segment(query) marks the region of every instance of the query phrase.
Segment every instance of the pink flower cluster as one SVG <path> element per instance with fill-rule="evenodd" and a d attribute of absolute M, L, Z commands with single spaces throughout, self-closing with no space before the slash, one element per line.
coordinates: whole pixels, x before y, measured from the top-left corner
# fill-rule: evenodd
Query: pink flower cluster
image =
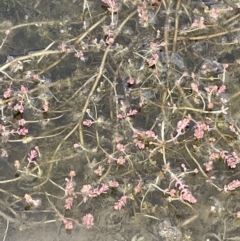
<path fill-rule="evenodd" d="M 204 23 L 204 17 L 200 17 L 199 19 L 194 19 L 193 24 L 192 22 L 191 28 L 198 28 L 202 29 L 206 28 L 206 25 Z"/>
<path fill-rule="evenodd" d="M 80 50 L 73 49 L 75 50 L 75 52 L 74 56 L 78 58 L 82 61 L 83 61 L 84 63 L 85 59 L 83 52 Z"/>
<path fill-rule="evenodd" d="M 230 6 L 228 6 L 225 10 L 224 8 L 216 7 L 215 6 L 213 7 L 209 10 L 204 10 L 209 13 L 210 18 L 215 21 L 217 21 L 220 15 L 220 13 L 228 13 L 226 12 L 231 11 L 234 9 Z"/>
<path fill-rule="evenodd" d="M 89 214 L 86 214 L 82 219 L 82 223 L 84 227 L 88 229 L 92 227 L 94 224 L 94 219 L 93 215 Z"/>
<path fill-rule="evenodd" d="M 23 105 L 24 101 L 23 100 L 19 100 L 17 104 L 14 104 L 16 105 L 12 108 L 17 112 L 23 113 L 24 111 L 24 106 Z"/>
<path fill-rule="evenodd" d="M 4 91 L 3 96 L 5 99 L 10 98 L 13 92 L 13 90 L 11 88 L 10 86 L 9 89 L 8 87 L 6 91 Z"/>
<path fill-rule="evenodd" d="M 126 160 L 125 159 L 123 156 L 119 156 L 117 159 L 117 164 L 122 165 L 124 164 Z"/>
<path fill-rule="evenodd" d="M 65 196 L 75 196 L 74 190 L 75 188 L 75 182 L 73 181 L 73 177 L 77 175 L 76 174 L 75 171 L 70 171 L 69 175 L 70 177 L 70 179 L 66 178 L 65 179 L 66 183 L 65 192 Z"/>
<path fill-rule="evenodd" d="M 182 201 L 188 201 L 188 202 L 193 204 L 197 202 L 197 200 L 192 194 L 187 185 L 184 184 L 181 175 L 177 175 L 170 170 L 170 165 L 168 162 L 163 168 L 164 173 L 168 172 L 170 175 L 172 180 L 171 182 L 175 181 L 175 188 L 177 188 L 180 192 L 179 199 Z M 176 195 L 177 191 L 176 189 L 171 189 L 170 192 L 168 188 L 164 190 L 163 190 L 159 188 L 164 194 L 166 193 L 173 197 Z M 195 171 L 187 172 L 186 168 L 184 164 L 182 164 L 181 167 L 182 167 L 184 171 L 184 175 L 186 175 L 187 173 L 193 173 L 191 172 L 197 173 L 198 170 L 197 169 L 193 170 Z"/>
<path fill-rule="evenodd" d="M 145 147 L 145 142 L 146 141 L 148 140 L 146 139 L 154 139 L 154 140 L 158 139 L 158 136 L 151 130 L 146 130 L 148 131 L 143 131 L 139 133 L 135 133 L 133 137 L 134 137 L 135 146 L 139 148 L 140 149 L 144 149 Z M 146 140 L 144 141 L 142 141 L 142 139 L 144 140 Z"/>
<path fill-rule="evenodd" d="M 153 67 L 156 66 L 157 62 L 159 58 L 158 54 L 153 54 L 152 57 L 148 58 L 146 58 L 146 61 L 149 67 Z"/>
<path fill-rule="evenodd" d="M 83 125 L 88 127 L 92 127 L 90 126 L 95 122 L 89 119 L 87 119 L 83 121 Z"/>
<path fill-rule="evenodd" d="M 180 193 L 180 200 L 188 201 L 189 203 L 193 203 L 193 204 L 197 202 L 197 200 L 192 194 L 188 188 L 183 188 Z"/>
<path fill-rule="evenodd" d="M 129 112 L 127 112 L 127 107 L 125 103 L 123 103 L 125 102 L 121 100 L 120 102 L 121 106 L 120 109 L 122 113 L 117 115 L 117 118 L 120 119 L 124 119 L 128 117 L 136 115 L 138 112 L 137 110 L 129 110 Z"/>
<path fill-rule="evenodd" d="M 119 8 L 117 2 L 114 0 L 102 0 L 102 2 L 108 5 L 108 8 L 107 8 L 111 13 L 115 13 L 119 11 Z"/>
<path fill-rule="evenodd" d="M 105 169 L 102 165 L 99 165 L 97 169 L 93 171 L 95 172 L 94 173 L 98 175 L 98 176 L 102 176 L 102 174 Z"/>
<path fill-rule="evenodd" d="M 138 6 L 138 9 L 137 10 L 140 23 L 144 26 L 146 26 L 148 24 L 149 20 L 149 14 L 148 9 L 143 6 Z"/>
<path fill-rule="evenodd" d="M 70 220 L 64 219 L 63 222 L 66 230 L 70 230 L 73 229 L 73 222 Z"/>
<path fill-rule="evenodd" d="M 31 206 L 35 207 L 35 208 L 40 206 L 41 204 L 41 200 L 39 199 L 34 199 L 30 196 L 32 195 L 27 194 L 26 193 L 24 197 L 26 202 L 26 203 Z"/>
<path fill-rule="evenodd" d="M 38 149 L 39 151 L 38 147 L 35 147 L 35 149 L 31 150 L 29 154 L 28 152 L 28 159 L 27 157 L 28 163 L 28 164 L 26 168 L 29 168 L 32 164 L 34 165 L 38 165 L 36 160 L 38 156 Z"/>
<path fill-rule="evenodd" d="M 240 187 L 240 181 L 238 180 L 233 180 L 232 182 L 227 185 L 224 186 L 224 190 L 225 192 L 232 191 L 239 187 Z"/>
<path fill-rule="evenodd" d="M 85 184 L 81 190 L 81 194 L 83 197 L 83 202 L 85 203 L 87 201 L 89 197 L 96 197 L 102 194 L 108 193 L 107 192 L 108 188 L 109 189 L 108 185 L 107 185 L 103 183 L 101 187 L 93 188 L 90 184 L 86 185 Z"/>
<path fill-rule="evenodd" d="M 65 200 L 65 206 L 64 204 L 65 209 L 70 210 L 72 208 L 73 202 L 73 197 L 70 197 Z"/>
<path fill-rule="evenodd" d="M 196 199 L 192 194 L 188 188 L 188 186 L 184 184 L 183 183 L 181 178 L 177 178 L 176 180 L 175 187 L 177 187 L 180 191 L 180 200 L 187 201 L 190 203 L 196 203 L 197 201 Z"/>
<path fill-rule="evenodd" d="M 236 152 L 232 152 L 232 154 L 228 154 L 228 151 L 224 150 L 220 152 L 220 156 L 226 163 L 227 161 L 227 165 L 231 168 L 236 168 L 237 163 L 238 165 L 239 159 L 239 158 Z"/>
<path fill-rule="evenodd" d="M 9 155 L 7 151 L 8 150 L 2 149 L 1 156 L 3 158 L 7 158 Z"/>
<path fill-rule="evenodd" d="M 177 127 L 177 131 L 178 135 L 181 135 L 185 133 L 185 130 L 187 126 L 188 128 L 190 121 L 190 119 L 189 118 L 185 118 L 183 119 L 179 121 L 178 120 Z"/>
<path fill-rule="evenodd" d="M 139 148 L 140 149 L 144 149 L 145 148 L 145 144 L 141 141 L 140 140 L 136 140 L 135 142 L 135 146 Z"/>
<path fill-rule="evenodd" d="M 118 114 L 117 117 L 119 119 L 125 119 L 127 117 L 133 116 L 137 114 L 139 112 L 135 109 L 133 110 L 128 110 L 130 111 L 126 113 Z"/>
<path fill-rule="evenodd" d="M 206 162 L 202 165 L 204 165 L 207 172 L 212 170 L 213 168 L 213 161 L 210 161 Z"/>
<path fill-rule="evenodd" d="M 222 93 L 225 92 L 226 88 L 226 86 L 224 85 L 219 86 L 215 85 L 213 86 L 209 86 L 204 88 L 207 93 L 212 94 L 216 94 L 216 96 L 218 96 Z"/>
<path fill-rule="evenodd" d="M 69 175 L 71 179 L 65 178 L 66 183 L 65 190 L 65 197 L 67 197 L 65 201 L 65 205 L 64 207 L 69 210 L 70 209 L 72 208 L 73 202 L 74 198 L 76 197 L 76 193 L 74 192 L 75 188 L 75 182 L 73 181 L 73 177 L 77 175 L 76 174 L 75 171 L 70 171 Z"/>
<path fill-rule="evenodd" d="M 127 196 L 123 195 L 125 196 L 122 196 L 116 203 L 115 201 L 114 208 L 116 210 L 121 210 L 123 206 L 124 207 L 126 204 L 127 200 Z"/>
<path fill-rule="evenodd" d="M 118 151 L 124 152 L 125 150 L 125 146 L 123 144 L 119 143 L 117 143 L 116 147 Z"/>
<path fill-rule="evenodd" d="M 194 138 L 195 136 L 198 140 L 199 139 L 203 138 L 205 132 L 208 132 L 210 130 L 209 125 L 208 125 L 205 123 L 201 121 L 200 121 L 196 122 L 196 123 L 194 127 Z"/>

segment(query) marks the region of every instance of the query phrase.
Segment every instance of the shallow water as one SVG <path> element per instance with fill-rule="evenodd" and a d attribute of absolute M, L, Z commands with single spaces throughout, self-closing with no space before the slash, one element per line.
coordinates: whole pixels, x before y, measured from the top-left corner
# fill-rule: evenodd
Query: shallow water
<path fill-rule="evenodd" d="M 207 3 L 201 4 L 194 1 L 123 1 L 116 2 L 100 1 L 56 1 L 49 3 L 40 0 L 31 3 L 21 0 L 2 3 L 0 7 L 1 16 L 0 33 L 2 43 L 0 48 L 1 96 L 1 142 L 0 195 L 0 227 L 3 240 L 77 240 L 129 240 L 133 241 L 154 240 L 195 240 L 200 241 L 237 240 L 239 223 L 238 184 L 239 169 L 239 85 L 239 3 L 226 1 L 220 5 Z M 93 215 L 94 223 L 84 223 L 83 218 L 87 214 Z M 66 230 L 66 223 L 74 228 Z M 19 125 L 23 118 L 26 123 Z"/>

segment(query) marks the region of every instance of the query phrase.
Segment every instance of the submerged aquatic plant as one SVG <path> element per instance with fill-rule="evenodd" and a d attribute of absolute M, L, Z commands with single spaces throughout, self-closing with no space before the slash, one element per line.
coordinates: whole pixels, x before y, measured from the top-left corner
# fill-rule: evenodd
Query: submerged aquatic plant
<path fill-rule="evenodd" d="M 222 227 L 222 212 L 228 220 L 237 218 L 239 210 L 235 205 L 238 195 L 239 181 L 236 177 L 239 163 L 239 140 L 240 132 L 238 111 L 239 87 L 237 83 L 239 74 L 239 57 L 234 50 L 239 48 L 239 23 L 238 18 L 239 4 L 223 0 L 221 4 L 182 0 L 172 1 L 104 0 L 95 1 L 85 0 L 78 4 L 73 0 L 63 12 L 60 5 L 53 9 L 51 17 L 47 16 L 40 3 L 35 5 L 39 14 L 38 18 L 26 21 L 13 24 L 6 20 L 0 26 L 2 64 L 0 68 L 0 82 L 2 98 L 0 102 L 1 112 L 0 133 L 4 175 L 0 182 L 2 195 L 10 204 L 0 216 L 5 219 L 9 211 L 13 217 L 8 220 L 20 219 L 18 203 L 23 200 L 22 190 L 29 190 L 24 198 L 27 205 L 26 216 L 31 214 L 27 210 L 37 206 L 36 212 L 50 209 L 55 214 L 43 223 L 61 221 L 68 231 L 77 226 L 89 229 L 95 225 L 102 231 L 124 226 L 122 238 L 128 240 L 129 222 L 141 220 L 141 224 L 157 240 L 161 238 L 167 241 L 171 239 L 196 240 L 195 221 L 200 229 Z M 213 223 L 209 224 L 203 209 L 212 214 Z M 229 238 L 228 227 L 225 221 L 223 239 Z M 209 195 L 221 203 L 208 204 Z M 222 193 L 231 193 L 231 203 Z M 9 49 L 10 37 L 14 47 Z M 20 34 L 14 38 L 17 28 Z M 39 223 L 32 220 L 30 226 Z M 221 233 L 217 229 L 210 232 Z M 22 36 L 27 39 L 18 40 Z"/>

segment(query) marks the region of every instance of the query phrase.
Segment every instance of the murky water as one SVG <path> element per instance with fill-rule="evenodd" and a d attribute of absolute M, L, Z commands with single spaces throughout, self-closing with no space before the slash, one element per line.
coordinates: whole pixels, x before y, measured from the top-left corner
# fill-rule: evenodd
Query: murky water
<path fill-rule="evenodd" d="M 0 63 L 1 117 L 0 127 L 1 143 L 0 190 L 0 227 L 3 240 L 123 240 L 142 241 L 146 240 L 183 241 L 238 240 L 239 214 L 239 140 L 240 130 L 238 118 L 239 108 L 239 29 L 240 6 L 238 1 L 174 1 L 163 0 L 141 1 L 77 1 L 19 1 L 3 1 L 0 7 Z"/>

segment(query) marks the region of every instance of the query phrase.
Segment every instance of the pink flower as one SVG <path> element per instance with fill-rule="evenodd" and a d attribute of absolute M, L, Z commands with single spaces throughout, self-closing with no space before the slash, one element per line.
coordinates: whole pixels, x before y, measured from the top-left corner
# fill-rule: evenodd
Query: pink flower
<path fill-rule="evenodd" d="M 18 122 L 19 126 L 24 126 L 26 123 L 27 122 L 23 119 L 20 119 Z"/>
<path fill-rule="evenodd" d="M 108 6 L 108 11 L 112 12 L 110 13 L 115 13 L 119 11 L 119 8 L 116 2 L 118 1 L 116 0 L 102 0 L 102 2 L 107 4 Z"/>
<path fill-rule="evenodd" d="M 12 93 L 13 92 L 11 88 L 7 88 L 7 89 L 3 94 L 4 98 L 10 98 Z"/>
<path fill-rule="evenodd" d="M 158 58 L 159 58 L 158 54 L 153 54 L 153 57 L 149 58 L 146 58 L 147 63 L 149 67 L 152 67 L 156 65 L 157 63 Z"/>
<path fill-rule="evenodd" d="M 40 78 L 39 74 L 33 74 L 32 76 L 34 80 L 40 80 Z"/>
<path fill-rule="evenodd" d="M 25 197 L 25 201 L 29 204 L 32 202 L 32 198 L 31 195 L 27 194 L 25 194 L 24 199 Z"/>
<path fill-rule="evenodd" d="M 206 169 L 206 171 L 211 171 L 213 168 L 213 161 L 208 161 L 210 162 L 206 162 L 202 165 L 204 165 Z"/>
<path fill-rule="evenodd" d="M 65 197 L 68 196 L 75 196 L 74 190 L 75 188 L 75 182 L 72 182 L 74 181 L 67 179 L 69 178 L 65 178 L 66 183 L 65 192 Z"/>
<path fill-rule="evenodd" d="M 81 146 L 80 142 L 78 143 L 74 143 L 73 147 L 76 148 L 82 147 Z"/>
<path fill-rule="evenodd" d="M 29 152 L 31 153 L 28 153 L 28 158 L 27 158 L 29 162 L 33 161 L 33 159 L 37 158 L 38 154 L 36 150 L 34 150 L 34 149 Z"/>
<path fill-rule="evenodd" d="M 118 114 L 117 117 L 119 119 L 124 119 L 125 118 L 122 114 Z"/>
<path fill-rule="evenodd" d="M 108 185 L 103 183 L 104 184 L 100 184 L 102 185 L 98 190 L 98 195 L 99 195 L 107 193 L 108 188 L 109 189 Z"/>
<path fill-rule="evenodd" d="M 184 134 L 186 126 L 187 128 L 190 122 L 190 119 L 186 118 L 185 118 L 183 119 L 179 121 L 178 120 L 177 127 L 177 131 L 178 135 L 180 135 Z"/>
<path fill-rule="evenodd" d="M 138 14 L 138 16 L 141 24 L 142 23 L 144 27 L 147 22 L 148 24 L 149 19 L 149 14 L 147 9 L 142 6 L 138 6 L 137 10 Z"/>
<path fill-rule="evenodd" d="M 204 17 L 200 17 L 199 21 L 198 19 L 195 19 L 191 26 L 191 28 L 202 28 L 200 29 L 206 28 L 206 25 L 204 23 Z"/>
<path fill-rule="evenodd" d="M 82 219 L 82 223 L 84 227 L 88 229 L 92 227 L 94 224 L 94 219 L 93 215 L 89 214 L 86 214 Z"/>
<path fill-rule="evenodd" d="M 158 49 L 158 44 L 154 42 L 150 42 L 150 47 L 153 52 L 157 52 L 159 48 Z"/>
<path fill-rule="evenodd" d="M 125 163 L 125 158 L 123 156 L 119 156 L 117 159 L 117 164 L 122 165 Z"/>
<path fill-rule="evenodd" d="M 109 186 L 111 187 L 115 187 L 115 188 L 119 186 L 119 183 L 116 181 L 109 181 Z"/>
<path fill-rule="evenodd" d="M 18 128 L 16 132 L 17 132 L 18 135 L 20 135 L 24 136 L 28 134 L 28 129 L 24 128 Z"/>
<path fill-rule="evenodd" d="M 238 163 L 236 159 L 231 155 L 230 155 L 226 157 L 225 160 L 230 168 L 236 168 L 237 163 Z"/>
<path fill-rule="evenodd" d="M 138 112 L 135 108 L 134 110 L 130 110 L 127 114 L 127 116 L 133 116 L 137 114 Z"/>
<path fill-rule="evenodd" d="M 73 202 L 73 198 L 71 197 L 67 198 L 65 201 L 65 206 L 64 204 L 65 209 L 70 210 L 72 208 Z"/>
<path fill-rule="evenodd" d="M 136 146 L 140 149 L 144 149 L 145 148 L 145 144 L 143 142 L 139 141 L 138 140 L 135 144 L 135 146 Z"/>
<path fill-rule="evenodd" d="M 92 190 L 92 186 L 90 185 L 83 185 L 83 188 L 81 189 L 81 193 L 83 197 L 83 202 L 85 203 L 87 200 Z"/>
<path fill-rule="evenodd" d="M 21 92 L 22 94 L 26 94 L 28 92 L 28 88 L 23 86 L 22 84 L 21 86 Z"/>
<path fill-rule="evenodd" d="M 193 91 L 195 92 L 198 93 L 198 88 L 197 84 L 193 83 L 191 83 L 192 92 Z"/>
<path fill-rule="evenodd" d="M 67 44 L 63 42 L 58 46 L 58 47 L 62 53 L 67 52 Z"/>
<path fill-rule="evenodd" d="M 156 138 L 157 138 L 156 134 L 152 131 L 151 130 L 147 130 L 145 133 L 147 137 Z"/>
<path fill-rule="evenodd" d="M 127 200 L 127 196 L 123 195 L 125 196 L 123 196 L 115 203 L 114 208 L 116 210 L 121 210 L 123 206 L 124 207 L 126 204 Z"/>
<path fill-rule="evenodd" d="M 73 229 L 73 222 L 70 220 L 68 220 L 64 219 L 63 222 L 65 226 L 66 231 L 67 230 L 69 230 Z"/>
<path fill-rule="evenodd" d="M 239 187 L 240 187 L 240 181 L 238 180 L 233 180 L 232 182 L 227 185 L 224 186 L 224 190 L 225 192 L 232 191 Z"/>
<path fill-rule="evenodd" d="M 221 85 L 223 86 L 220 86 L 217 92 L 217 96 L 218 95 L 222 93 L 226 90 L 226 86 L 225 85 Z"/>
<path fill-rule="evenodd" d="M 181 166 L 184 172 L 187 172 L 187 169 L 185 164 L 183 163 L 182 162 Z"/>
<path fill-rule="evenodd" d="M 108 188 L 109 189 L 108 185 L 104 184 L 101 184 L 103 185 L 99 188 L 92 189 L 94 188 L 90 185 L 84 185 L 82 189 L 81 190 L 81 195 L 82 193 L 84 204 L 87 201 L 88 197 L 96 197 L 102 194 L 108 193 L 107 192 Z"/>
<path fill-rule="evenodd" d="M 123 152 L 125 151 L 125 146 L 123 144 L 119 143 L 116 145 L 117 150 Z"/>
<path fill-rule="evenodd" d="M 238 163 L 238 159 L 239 159 L 236 153 L 234 151 L 232 154 L 228 155 L 228 151 L 224 150 L 223 149 L 220 153 L 221 158 L 224 159 L 225 163 L 226 161 L 228 165 L 230 168 L 236 168 L 236 166 Z"/>
<path fill-rule="evenodd" d="M 210 130 L 209 126 L 204 123 L 205 122 L 198 121 L 194 127 L 194 136 L 198 139 L 199 139 L 203 138 L 204 134 L 204 132 L 206 132 Z"/>
<path fill-rule="evenodd" d="M 175 189 L 171 189 L 169 192 L 169 194 L 172 198 L 173 197 L 175 196 L 177 191 Z"/>
<path fill-rule="evenodd" d="M 198 139 L 204 138 L 203 137 L 204 135 L 204 131 L 203 131 L 199 129 L 195 129 L 194 132 L 194 136 Z"/>
<path fill-rule="evenodd" d="M 214 160 L 219 158 L 220 157 L 219 153 L 213 152 L 212 151 L 209 155 L 209 160 Z"/>
<path fill-rule="evenodd" d="M 89 119 L 85 119 L 87 120 L 83 121 L 83 125 L 89 127 L 93 124 L 93 121 Z"/>
<path fill-rule="evenodd" d="M 41 204 L 41 200 L 39 199 L 34 199 L 30 196 L 32 195 L 27 194 L 26 193 L 24 197 L 26 202 L 26 203 L 35 207 L 39 207 Z"/>
<path fill-rule="evenodd" d="M 214 20 L 216 21 L 218 19 L 220 11 L 220 8 L 218 7 L 213 7 L 209 12 L 209 16 Z"/>
<path fill-rule="evenodd" d="M 222 65 L 224 69 L 228 68 L 229 65 L 225 63 L 223 64 Z"/>
<path fill-rule="evenodd" d="M 75 50 L 75 57 L 79 58 L 81 61 L 85 61 L 85 59 L 84 55 L 82 51 L 79 51 Z"/>
<path fill-rule="evenodd" d="M 182 189 L 180 195 L 180 199 L 184 201 L 188 201 L 190 203 L 196 203 L 197 201 L 196 199 L 192 194 L 187 188 L 183 188 L 185 189 Z"/>
<path fill-rule="evenodd" d="M 9 156 L 7 151 L 3 149 L 2 150 L 1 157 L 8 157 Z"/>
<path fill-rule="evenodd" d="M 127 83 L 133 85 L 135 81 L 132 77 L 129 77 L 127 81 Z"/>
<path fill-rule="evenodd" d="M 214 86 L 212 86 L 204 87 L 205 91 L 210 94 L 211 93 L 216 93 L 218 89 L 218 86 L 216 85 Z"/>
<path fill-rule="evenodd" d="M 24 106 L 21 104 L 17 103 L 13 108 L 14 108 L 14 110 L 19 112 L 22 113 L 24 112 Z"/>
<path fill-rule="evenodd" d="M 45 101 L 42 107 L 42 108 L 44 112 L 48 112 L 49 110 L 49 103 L 46 101 Z"/>
<path fill-rule="evenodd" d="M 100 176 L 102 176 L 102 174 L 105 169 L 102 165 L 99 165 L 97 169 L 93 171 L 95 172 L 93 173 L 95 173 Z"/>
<path fill-rule="evenodd" d="M 210 101 L 207 105 L 208 110 L 209 109 L 213 109 L 214 104 L 211 102 Z"/>
<path fill-rule="evenodd" d="M 138 185 L 137 184 L 134 188 L 134 192 L 135 194 L 139 193 L 142 189 L 141 185 L 140 184 L 139 182 Z"/>
<path fill-rule="evenodd" d="M 107 36 L 106 40 L 105 38 L 105 43 L 109 45 L 114 43 L 114 38 L 112 37 Z"/>

